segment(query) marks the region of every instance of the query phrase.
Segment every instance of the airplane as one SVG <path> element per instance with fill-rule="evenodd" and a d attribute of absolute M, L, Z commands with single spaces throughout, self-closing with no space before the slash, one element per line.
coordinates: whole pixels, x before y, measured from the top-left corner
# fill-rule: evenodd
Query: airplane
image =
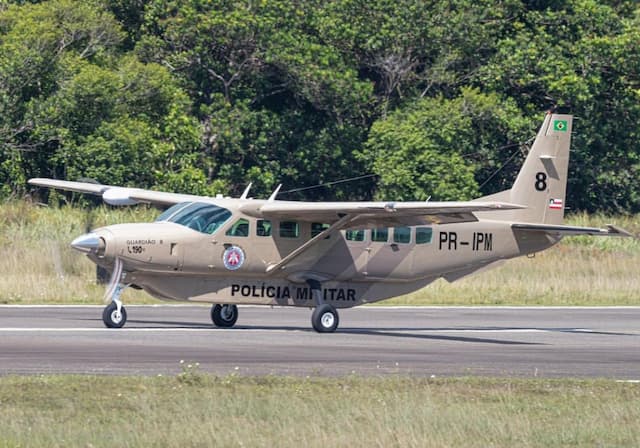
<path fill-rule="evenodd" d="M 442 277 L 451 282 L 498 265 L 510 258 L 534 254 L 555 245 L 562 237 L 574 235 L 631 236 L 627 231 L 612 225 L 602 228 L 580 227 L 563 225 L 573 116 L 548 112 L 511 189 L 471 201 L 425 202 L 309 202 L 276 200 L 279 186 L 267 200 L 248 198 L 250 184 L 239 198 L 198 196 L 107 185 L 42 178 L 28 180 L 31 185 L 98 195 L 108 204 L 118 206 L 145 203 L 167 208 L 154 222 L 111 225 L 96 229 L 75 239 L 70 245 L 112 274 L 104 297 L 111 302 L 104 308 L 103 321 L 107 328 L 122 328 L 128 319 L 120 295 L 126 287 L 140 288 L 158 299 L 212 303 L 211 318 L 216 327 L 231 328 L 238 319 L 238 304 L 312 307 L 311 325 L 319 333 L 333 333 L 339 326 L 338 310 L 375 302 L 415 291 Z"/>

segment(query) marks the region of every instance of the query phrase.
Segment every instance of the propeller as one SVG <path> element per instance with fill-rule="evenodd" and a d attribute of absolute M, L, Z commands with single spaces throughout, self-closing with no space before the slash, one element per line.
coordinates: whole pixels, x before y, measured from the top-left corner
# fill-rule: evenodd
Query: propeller
<path fill-rule="evenodd" d="M 104 301 L 107 303 L 114 300 L 114 295 L 118 294 L 116 298 L 119 298 L 120 292 L 123 288 L 120 287 L 120 281 L 122 276 L 123 270 L 123 264 L 122 260 L 118 257 L 116 257 L 110 279 L 104 295 Z M 117 290 L 120 288 L 120 291 Z"/>

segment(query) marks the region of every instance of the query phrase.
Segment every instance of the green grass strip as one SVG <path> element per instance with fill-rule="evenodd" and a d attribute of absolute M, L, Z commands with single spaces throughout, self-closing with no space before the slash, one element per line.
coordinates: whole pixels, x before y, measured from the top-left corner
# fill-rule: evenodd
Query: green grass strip
<path fill-rule="evenodd" d="M 205 446 L 323 447 L 330 446 L 369 447 L 531 447 L 640 446 L 640 385 L 606 380 L 492 379 L 423 379 L 403 377 L 363 377 L 316 378 L 213 376 L 200 373 L 196 365 L 185 365 L 181 375 L 166 377 L 51 376 L 0 377 L 0 446 L 40 447 L 44 446 L 87 447 L 161 446 L 166 447 Z"/>

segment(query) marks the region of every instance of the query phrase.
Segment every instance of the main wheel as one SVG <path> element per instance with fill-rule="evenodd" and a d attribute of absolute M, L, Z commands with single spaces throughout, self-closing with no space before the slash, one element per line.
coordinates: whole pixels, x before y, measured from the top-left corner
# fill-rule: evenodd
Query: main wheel
<path fill-rule="evenodd" d="M 238 309 L 236 305 L 231 305 L 227 304 L 221 305 L 222 304 L 217 304 L 212 307 L 211 313 L 211 317 L 214 324 L 218 327 L 228 328 L 233 326 L 236 322 L 238 318 Z"/>
<path fill-rule="evenodd" d="M 315 308 L 312 314 L 311 320 L 314 330 L 320 333 L 327 333 L 334 332 L 338 328 L 339 322 L 339 317 L 335 308 L 328 304 L 324 304 Z"/>
<path fill-rule="evenodd" d="M 125 324 L 127 319 L 127 315 L 125 307 L 121 305 L 120 312 L 118 312 L 116 303 L 112 301 L 109 305 L 104 308 L 103 313 L 103 321 L 106 327 L 111 328 L 122 328 Z"/>

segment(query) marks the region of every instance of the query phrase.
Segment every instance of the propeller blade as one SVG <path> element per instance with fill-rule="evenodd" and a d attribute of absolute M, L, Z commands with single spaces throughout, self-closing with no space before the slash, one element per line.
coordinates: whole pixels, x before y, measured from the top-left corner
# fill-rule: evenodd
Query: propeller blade
<path fill-rule="evenodd" d="M 112 296 L 116 291 L 119 285 L 122 276 L 123 268 L 123 263 L 120 258 L 116 257 L 111 277 L 107 286 L 104 297 L 104 301 L 108 303 L 112 300 Z"/>

